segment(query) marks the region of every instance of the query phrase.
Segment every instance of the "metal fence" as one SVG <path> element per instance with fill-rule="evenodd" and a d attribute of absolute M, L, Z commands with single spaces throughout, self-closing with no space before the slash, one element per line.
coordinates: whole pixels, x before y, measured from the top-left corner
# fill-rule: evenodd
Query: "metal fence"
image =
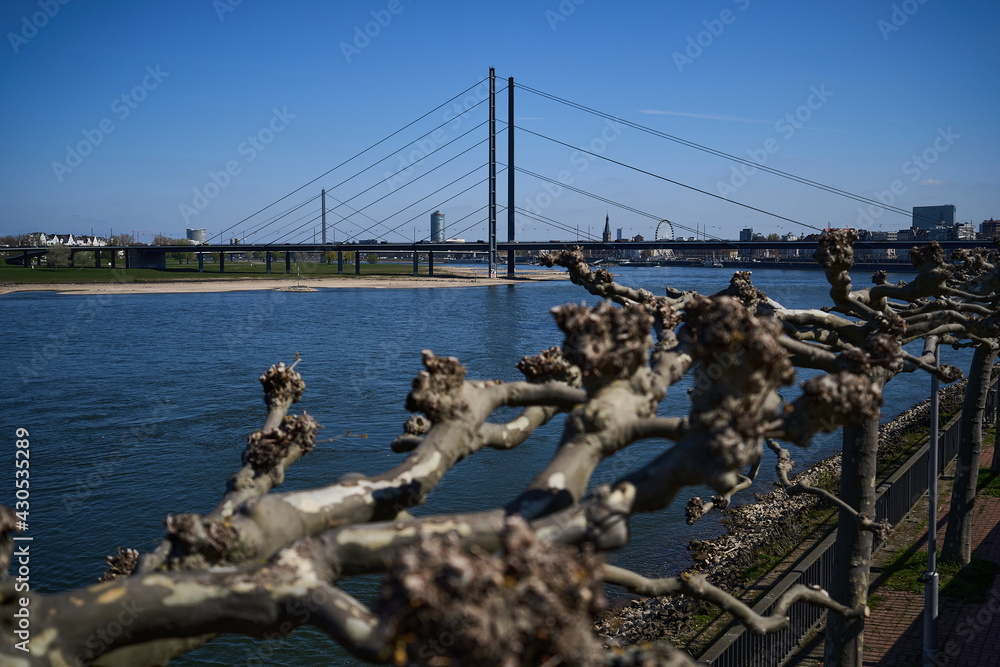
<path fill-rule="evenodd" d="M 789 626 L 783 631 L 766 635 L 757 635 L 750 632 L 742 625 L 737 625 L 729 630 L 704 653 L 699 660 L 717 667 L 758 666 L 778 666 L 793 652 L 805 636 L 820 624 L 825 612 L 816 606 L 804 603 L 796 603 L 788 610 Z M 929 442 L 927 442 L 878 488 L 876 495 L 876 520 L 888 519 L 894 526 L 907 516 L 915 504 L 928 489 Z M 818 585 L 829 591 L 833 570 L 833 547 L 836 537 L 836 530 L 803 558 L 798 565 L 753 606 L 753 610 L 759 615 L 769 615 L 774 604 L 792 586 L 796 584 Z M 960 411 L 939 432 L 938 470 L 942 471 L 957 453 L 960 439 Z M 994 421 L 998 408 L 997 394 L 998 383 L 994 383 L 987 395 L 986 421 Z"/>

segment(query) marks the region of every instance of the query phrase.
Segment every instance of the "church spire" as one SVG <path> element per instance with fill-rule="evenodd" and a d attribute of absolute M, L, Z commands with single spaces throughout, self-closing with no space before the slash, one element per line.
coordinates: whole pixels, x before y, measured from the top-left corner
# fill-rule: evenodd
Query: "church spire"
<path fill-rule="evenodd" d="M 610 214 L 606 213 L 606 221 L 604 230 L 603 235 L 603 242 L 611 242 L 611 233 L 609 215 Z"/>

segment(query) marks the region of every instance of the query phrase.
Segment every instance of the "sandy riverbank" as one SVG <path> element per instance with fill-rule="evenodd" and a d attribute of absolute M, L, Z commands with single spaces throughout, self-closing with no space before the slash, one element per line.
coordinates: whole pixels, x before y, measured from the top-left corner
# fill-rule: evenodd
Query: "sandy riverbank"
<path fill-rule="evenodd" d="M 225 292 L 256 290 L 272 290 L 297 284 L 314 288 L 420 288 L 465 287 L 530 283 L 567 279 L 567 272 L 559 270 L 534 270 L 522 272 L 514 280 L 503 277 L 492 279 L 484 278 L 480 269 L 478 277 L 471 268 L 457 267 L 448 269 L 451 275 L 434 277 L 397 275 L 371 276 L 303 277 L 298 281 L 294 278 L 263 278 L 235 277 L 231 279 L 219 278 L 208 280 L 184 279 L 149 282 L 122 282 L 37 284 L 0 283 L 0 295 L 28 291 L 53 291 L 63 294 L 89 295 L 96 294 Z"/>

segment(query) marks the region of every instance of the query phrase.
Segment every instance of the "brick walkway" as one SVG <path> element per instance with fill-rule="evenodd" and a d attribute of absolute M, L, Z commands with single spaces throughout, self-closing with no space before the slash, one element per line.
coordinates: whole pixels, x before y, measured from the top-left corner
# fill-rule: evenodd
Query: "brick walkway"
<path fill-rule="evenodd" d="M 924 594 L 890 590 L 880 585 L 880 565 L 888 560 L 899 548 L 926 551 L 926 528 L 918 533 L 914 529 L 928 513 L 926 495 L 908 520 L 904 521 L 890 540 L 890 545 L 876 556 L 872 571 L 872 591 L 883 598 L 866 623 L 864 667 L 919 667 L 922 663 Z M 985 603 L 980 604 L 957 601 L 943 596 L 939 596 L 938 649 L 935 665 L 946 666 L 1000 667 L 1000 575 L 995 580 Z M 973 531 L 973 556 L 1000 564 L 1000 498 L 982 495 L 977 497 Z M 823 667 L 823 633 L 821 628 L 785 664 L 792 667 Z M 950 507 L 951 477 L 939 484 L 938 549 L 942 546 Z M 993 447 L 982 452 L 981 467 L 988 468 L 992 459 Z M 892 549 L 893 541 L 900 541 L 899 547 Z"/>
<path fill-rule="evenodd" d="M 937 665 L 984 667 L 1000 666 L 1000 578 L 996 577 L 986 603 L 963 602 L 940 596 L 939 603 Z M 866 624 L 864 666 L 920 666 L 923 641 L 923 593 L 909 593 L 880 587 L 877 592 L 883 599 Z M 973 531 L 973 556 L 1000 564 L 1000 498 L 982 495 L 977 498 Z M 942 493 L 938 516 L 938 549 L 943 544 L 950 498 L 950 488 L 948 494 Z M 989 467 L 993 451 L 991 447 L 983 453 L 980 466 Z M 926 551 L 926 530 L 913 549 Z"/>

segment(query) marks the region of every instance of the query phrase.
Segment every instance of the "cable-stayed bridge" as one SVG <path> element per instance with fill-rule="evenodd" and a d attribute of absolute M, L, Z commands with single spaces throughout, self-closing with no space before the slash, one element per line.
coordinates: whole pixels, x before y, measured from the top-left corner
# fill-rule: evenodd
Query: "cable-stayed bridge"
<path fill-rule="evenodd" d="M 271 253 L 285 254 L 286 271 L 290 266 L 290 252 L 344 251 L 413 253 L 415 266 L 420 252 L 432 263 L 435 252 L 486 252 L 491 276 L 495 276 L 500 259 L 506 254 L 508 275 L 514 274 L 516 250 L 530 252 L 579 245 L 595 252 L 692 249 L 692 244 L 674 238 L 678 231 L 698 238 L 698 250 L 742 251 L 763 249 L 802 250 L 809 256 L 816 243 L 727 241 L 676 220 L 669 211 L 649 211 L 573 184 L 563 178 L 546 176 L 537 168 L 523 167 L 515 159 L 515 137 L 526 137 L 537 144 L 573 150 L 576 157 L 707 197 L 818 232 L 822 227 L 713 193 L 645 168 L 604 156 L 601 143 L 614 139 L 600 136 L 584 147 L 521 126 L 515 115 L 515 92 L 548 101 L 571 112 L 599 119 L 616 128 L 631 128 L 657 141 L 668 142 L 881 210 L 912 218 L 912 212 L 678 137 L 532 87 L 497 78 L 492 67 L 488 76 L 314 178 L 211 236 L 209 244 L 188 249 L 200 253 L 218 253 L 223 267 L 226 253 L 264 251 L 270 269 Z M 517 176 L 541 188 L 534 202 L 564 191 L 650 221 L 658 230 L 651 241 L 612 243 L 601 229 L 582 231 L 576 224 L 544 215 L 545 206 L 516 203 Z M 426 228 L 431 213 L 452 207 L 465 214 L 449 222 L 442 236 L 419 235 L 413 230 Z M 525 242 L 516 240 L 516 222 L 542 226 L 555 241 Z M 130 249 L 132 258 L 179 251 L 178 246 L 144 246 Z M 97 266 L 103 253 L 114 263 L 118 248 L 75 248 L 71 252 L 96 252 Z M 910 248 L 914 241 L 868 242 L 867 247 L 878 249 Z M 498 177 L 506 172 L 505 203 L 499 200 Z M 977 247 L 982 242 L 962 241 L 942 244 L 957 247 Z M 461 244 L 444 242 L 469 235 L 482 240 Z M 507 232 L 497 234 L 501 215 L 506 218 Z M 505 120 L 498 118 L 498 106 L 506 106 Z M 497 144 L 505 133 L 505 151 Z M 480 121 L 484 106 L 487 118 Z M 376 174 L 381 165 L 384 176 Z"/>

